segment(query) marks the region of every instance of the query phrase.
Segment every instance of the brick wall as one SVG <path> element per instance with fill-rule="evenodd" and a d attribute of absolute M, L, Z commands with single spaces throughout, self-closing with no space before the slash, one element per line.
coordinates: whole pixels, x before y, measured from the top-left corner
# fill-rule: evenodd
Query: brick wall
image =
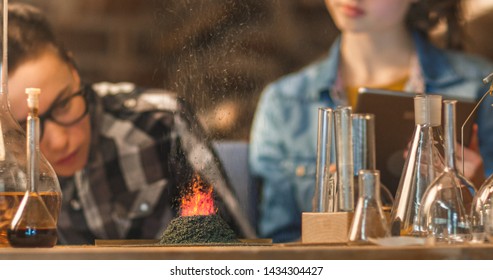
<path fill-rule="evenodd" d="M 267 83 L 284 74 L 294 71 L 325 53 L 336 34 L 322 0 L 123 0 L 11 0 L 10 2 L 27 2 L 39 7 L 47 13 L 59 36 L 74 53 L 83 76 L 87 81 L 131 81 L 144 86 L 168 88 L 177 92 L 189 101 L 198 112 L 202 121 L 215 138 L 247 139 L 254 110 L 261 90 Z"/>
<path fill-rule="evenodd" d="M 267 83 L 282 75 L 296 70 L 326 53 L 337 32 L 327 13 L 323 0 L 10 0 L 10 2 L 27 2 L 42 8 L 49 16 L 57 32 L 69 49 L 74 51 L 83 76 L 90 81 L 131 81 L 143 86 L 168 88 L 175 91 L 189 101 L 197 111 L 204 124 L 215 138 L 248 139 L 250 126 L 260 92 Z M 467 26 L 466 49 L 493 58 L 486 29 L 493 14 L 484 12 Z"/>

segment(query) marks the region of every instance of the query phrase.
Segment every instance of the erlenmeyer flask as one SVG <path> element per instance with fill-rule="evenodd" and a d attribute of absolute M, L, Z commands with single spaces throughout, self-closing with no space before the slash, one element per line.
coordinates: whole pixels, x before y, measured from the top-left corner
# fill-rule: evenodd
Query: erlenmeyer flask
<path fill-rule="evenodd" d="M 493 196 L 493 174 L 490 177 L 486 179 L 474 197 L 471 209 L 471 226 L 473 241 L 480 243 L 485 241 L 486 235 L 486 227 L 489 222 L 489 218 L 492 216 L 491 210 L 493 205 L 491 204 Z"/>
<path fill-rule="evenodd" d="M 2 34 L 1 78 L 0 97 L 0 246 L 8 246 L 7 231 L 22 199 L 27 189 L 26 170 L 27 166 L 26 149 L 26 134 L 13 117 L 10 111 L 7 93 L 8 86 L 7 81 L 8 66 L 7 55 L 7 36 L 3 36 L 3 32 L 7 30 L 8 22 L 8 0 L 1 0 L 2 12 L 0 13 L 2 26 L 0 30 Z M 57 177 L 53 169 L 46 159 L 40 153 L 39 160 L 39 178 L 38 193 L 46 204 L 54 220 L 57 221 L 61 206 L 61 191 Z"/>
<path fill-rule="evenodd" d="M 319 108 L 318 113 L 318 127 L 317 150 L 316 187 L 313 202 L 313 212 L 335 212 L 336 198 L 335 200 L 336 194 L 335 183 L 334 179 L 335 175 L 330 169 L 332 144 L 331 146 L 333 131 L 333 110 L 329 108 Z"/>
<path fill-rule="evenodd" d="M 413 235 L 417 236 L 421 235 L 418 220 L 418 213 L 422 198 L 427 188 L 440 172 L 442 172 L 444 167 L 444 161 L 438 147 L 441 143 L 441 96 L 435 95 L 419 95 L 414 98 L 415 120 L 415 128 L 410 145 L 393 206 L 391 213 L 391 234 L 395 236 L 408 236 Z"/>
<path fill-rule="evenodd" d="M 27 172 L 27 181 L 28 189 L 25 194 L 13 219 L 8 232 L 9 243 L 14 247 L 53 247 L 56 243 L 57 238 L 56 223 L 54 219 L 37 190 L 39 179 L 39 127 L 38 106 L 39 108 L 38 96 L 41 90 L 33 88 L 29 88 L 25 90 L 28 95 L 28 102 L 29 114 L 27 120 L 27 155 L 28 159 Z"/>
<path fill-rule="evenodd" d="M 461 193 L 461 189 L 470 187 L 465 184 L 471 184 L 465 180 L 458 172 L 456 168 L 455 157 L 456 140 L 455 127 L 455 100 L 445 100 L 444 105 L 445 133 L 445 169 L 432 183 L 428 188 L 423 197 L 419 212 L 419 221 L 425 235 L 432 238 L 437 242 L 456 243 L 468 242 L 471 238 L 471 228 L 468 213 L 465 208 Z"/>
<path fill-rule="evenodd" d="M 352 128 L 353 150 L 354 181 L 356 193 L 355 197 L 358 199 L 359 170 L 375 170 L 376 168 L 375 128 L 375 116 L 372 114 L 352 114 Z M 389 213 L 393 204 L 393 197 L 391 192 L 380 181 L 380 192 L 383 211 Z"/>
<path fill-rule="evenodd" d="M 369 238 L 378 238 L 387 237 L 389 234 L 387 222 L 382 210 L 382 205 L 380 199 L 380 174 L 378 170 L 361 170 L 359 173 L 359 195 L 354 216 L 351 225 L 349 233 L 349 240 L 351 244 L 360 244 L 369 243 Z"/>

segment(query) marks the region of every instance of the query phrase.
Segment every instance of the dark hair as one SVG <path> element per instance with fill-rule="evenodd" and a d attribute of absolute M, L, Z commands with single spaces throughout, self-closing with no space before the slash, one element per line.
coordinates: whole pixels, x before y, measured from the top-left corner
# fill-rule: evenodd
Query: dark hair
<path fill-rule="evenodd" d="M 27 60 L 34 58 L 41 54 L 47 48 L 51 47 L 58 53 L 61 59 L 74 66 L 75 65 L 71 56 L 65 49 L 61 43 L 57 40 L 51 26 L 43 12 L 37 8 L 27 4 L 17 3 L 13 3 L 8 5 L 8 60 L 9 72 L 15 71 L 18 66 Z"/>
<path fill-rule="evenodd" d="M 447 28 L 446 32 L 444 35 L 445 47 L 453 49 L 462 49 L 462 33 L 461 26 L 463 18 L 462 17 L 462 5 L 461 0 L 418 0 L 412 4 L 406 18 L 407 25 L 411 28 L 415 29 L 428 36 L 430 31 L 438 26 L 439 23 L 445 23 Z"/>

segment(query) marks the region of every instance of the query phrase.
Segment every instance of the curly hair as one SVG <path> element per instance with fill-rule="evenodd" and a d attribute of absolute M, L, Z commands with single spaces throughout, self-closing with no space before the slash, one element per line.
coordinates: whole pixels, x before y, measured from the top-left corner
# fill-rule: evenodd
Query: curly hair
<path fill-rule="evenodd" d="M 462 0 L 419 0 L 412 4 L 406 18 L 406 22 L 409 27 L 417 30 L 428 36 L 430 31 L 441 23 L 445 23 L 447 28 L 444 39 L 445 39 L 445 47 L 453 49 L 462 49 L 462 32 L 461 25 L 463 21 L 462 6 Z"/>

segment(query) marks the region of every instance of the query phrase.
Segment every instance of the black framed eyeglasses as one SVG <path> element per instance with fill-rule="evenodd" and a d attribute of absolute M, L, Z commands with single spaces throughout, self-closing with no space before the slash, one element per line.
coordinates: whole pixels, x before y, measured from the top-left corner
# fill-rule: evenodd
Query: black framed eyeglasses
<path fill-rule="evenodd" d="M 67 127 L 73 125 L 81 120 L 86 116 L 88 112 L 88 108 L 87 91 L 85 86 L 81 86 L 78 91 L 66 97 L 58 98 L 51 105 L 45 113 L 39 115 L 40 123 L 40 137 L 42 138 L 44 130 L 44 125 L 45 121 L 49 120 L 61 126 Z M 27 121 L 23 120 L 18 122 L 25 131 L 27 126 Z"/>

